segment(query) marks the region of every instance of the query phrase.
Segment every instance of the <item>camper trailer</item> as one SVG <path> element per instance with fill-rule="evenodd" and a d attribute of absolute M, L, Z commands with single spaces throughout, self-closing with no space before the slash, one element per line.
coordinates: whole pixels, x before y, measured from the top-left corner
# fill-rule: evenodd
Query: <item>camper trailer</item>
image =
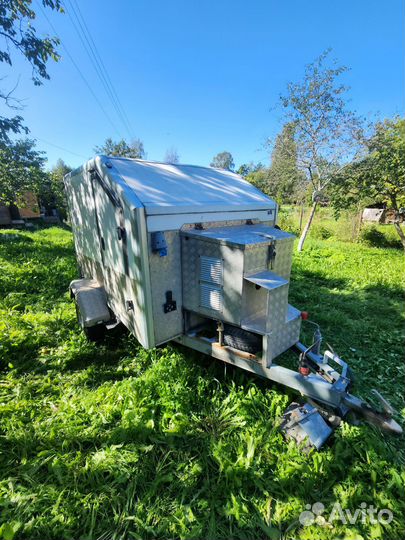
<path fill-rule="evenodd" d="M 377 392 L 379 410 L 349 393 L 350 377 L 347 364 L 332 351 L 321 354 L 322 335 L 316 322 L 313 344 L 306 346 L 300 342 L 300 330 L 308 315 L 288 303 L 294 236 L 277 227 L 277 204 L 241 177 L 229 171 L 206 167 L 161 163 L 116 157 L 98 156 L 64 177 L 81 277 L 70 284 L 70 292 L 76 304 L 79 323 L 90 339 L 97 340 L 117 324 L 123 324 L 146 349 L 172 341 L 286 386 L 307 397 L 309 402 L 295 408 L 287 423 L 294 434 L 301 430 L 318 448 L 332 432 L 327 416 L 320 413 L 329 409 L 342 418 L 350 409 L 391 432 L 402 432 L 392 416 L 393 410 Z M 277 362 L 278 357 L 291 347 L 298 352 L 297 370 L 288 369 Z"/>

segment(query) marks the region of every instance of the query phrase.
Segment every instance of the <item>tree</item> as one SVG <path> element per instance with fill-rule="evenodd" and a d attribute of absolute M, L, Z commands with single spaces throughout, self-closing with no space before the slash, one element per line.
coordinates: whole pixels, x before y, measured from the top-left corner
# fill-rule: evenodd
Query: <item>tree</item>
<path fill-rule="evenodd" d="M 298 251 L 302 251 L 307 236 L 319 201 L 323 195 L 327 187 L 341 179 L 340 172 L 346 164 L 356 158 L 362 147 L 362 121 L 352 112 L 347 109 L 344 97 L 348 89 L 337 81 L 340 75 L 347 71 L 347 67 L 340 67 L 335 64 L 328 66 L 330 50 L 326 50 L 314 63 L 306 67 L 304 77 L 301 82 L 288 84 L 286 94 L 280 97 L 281 103 L 284 108 L 286 122 L 294 125 L 294 138 L 297 148 L 297 165 L 304 173 L 313 190 L 313 203 L 309 218 L 299 240 Z"/>
<path fill-rule="evenodd" d="M 63 219 L 67 217 L 67 207 L 64 186 L 64 176 L 70 172 L 73 169 L 65 163 L 62 159 L 59 159 L 55 165 L 49 172 L 45 181 L 41 185 L 39 191 L 39 198 L 42 206 L 49 209 L 56 208 Z"/>
<path fill-rule="evenodd" d="M 24 199 L 24 193 L 28 191 L 32 191 L 38 194 L 42 186 L 47 180 L 47 176 L 44 170 L 45 159 L 44 153 L 35 149 L 35 141 L 28 139 L 24 139 L 8 144 L 0 143 L 0 201 L 6 205 L 20 204 Z"/>
<path fill-rule="evenodd" d="M 270 169 L 267 167 L 261 167 L 254 170 L 250 171 L 248 175 L 246 176 L 246 180 L 259 189 L 264 193 L 269 196 L 275 198 L 275 192 L 274 187 L 271 182 Z"/>
<path fill-rule="evenodd" d="M 252 162 L 247 164 L 243 164 L 238 168 L 237 173 L 244 177 L 247 181 L 259 189 L 264 193 L 269 196 L 273 198 L 277 198 L 277 189 L 274 183 L 271 174 L 270 168 L 265 166 L 260 162 L 256 164 Z"/>
<path fill-rule="evenodd" d="M 233 171 L 234 169 L 234 161 L 231 153 L 227 151 L 222 151 L 224 152 L 219 153 L 215 156 L 214 157 L 210 165 L 212 167 Z"/>
<path fill-rule="evenodd" d="M 245 178 L 253 173 L 258 171 L 264 168 L 264 165 L 260 162 L 256 164 L 254 162 L 250 162 L 240 165 L 240 166 L 236 172 Z"/>
<path fill-rule="evenodd" d="M 299 169 L 297 163 L 297 145 L 294 139 L 295 128 L 293 123 L 288 123 L 284 125 L 281 133 L 276 137 L 272 153 L 271 165 L 269 173 L 269 177 L 272 185 L 275 198 L 281 203 L 291 203 L 303 197 L 303 192 L 302 187 L 305 182 L 305 176 Z"/>
<path fill-rule="evenodd" d="M 278 176 L 273 172 L 271 167 L 264 166 L 261 162 L 255 163 L 251 162 L 247 164 L 243 164 L 238 168 L 237 173 L 244 177 L 246 180 L 269 196 L 275 199 L 279 202 L 285 202 L 292 198 L 291 188 L 284 183 L 280 182 Z M 298 190 L 294 192 L 298 197 L 299 193 Z M 298 171 L 298 177 L 303 174 L 299 171 Z"/>
<path fill-rule="evenodd" d="M 275 193 L 274 187 L 271 182 L 270 173 L 269 167 L 265 167 L 261 162 L 255 164 L 253 161 L 249 163 L 240 165 L 236 173 L 242 176 L 250 183 L 262 191 L 267 195 L 274 197 Z"/>
<path fill-rule="evenodd" d="M 353 206 L 362 200 L 366 199 L 384 203 L 388 208 L 392 208 L 395 212 L 394 226 L 405 250 L 405 235 L 400 223 L 401 208 L 405 208 L 405 120 L 397 117 L 376 124 L 372 135 L 366 142 L 367 154 L 363 159 L 344 168 L 341 173 L 341 181 L 331 188 L 331 202 L 336 211 Z"/>
<path fill-rule="evenodd" d="M 112 156 L 126 157 L 130 158 L 139 159 L 145 159 L 145 152 L 143 142 L 139 139 L 135 139 L 128 143 L 123 138 L 119 141 L 115 141 L 111 138 L 107 138 L 103 145 L 94 148 L 94 151 L 98 154 L 102 154 Z"/>
<path fill-rule="evenodd" d="M 175 164 L 179 163 L 179 155 L 177 149 L 174 147 L 170 147 L 166 152 L 164 160 L 167 163 Z"/>
<path fill-rule="evenodd" d="M 2 0 L 0 4 L 0 35 L 3 39 L 3 46 L 0 50 L 0 61 L 12 66 L 12 49 L 23 55 L 32 67 L 32 79 L 35 85 L 40 85 L 44 79 L 49 79 L 46 66 L 49 59 L 60 60 L 56 48 L 60 41 L 55 37 L 39 37 L 32 22 L 37 16 L 31 6 L 33 0 Z M 23 124 L 23 118 L 18 115 L 11 118 L 0 116 L 0 142 L 10 142 L 9 133 L 15 134 L 23 132 L 28 133 L 28 129 Z M 21 108 L 17 99 L 12 96 L 15 88 L 8 91 L 0 89 L 0 97 L 8 107 L 15 110 Z M 63 12 L 61 0 L 42 0 L 42 6 L 59 12 Z"/>

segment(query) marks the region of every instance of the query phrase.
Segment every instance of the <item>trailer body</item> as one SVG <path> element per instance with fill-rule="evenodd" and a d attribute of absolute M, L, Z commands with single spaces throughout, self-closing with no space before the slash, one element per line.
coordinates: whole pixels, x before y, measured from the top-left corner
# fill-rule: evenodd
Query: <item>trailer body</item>
<path fill-rule="evenodd" d="M 275 228 L 277 204 L 236 174 L 224 170 L 184 165 L 172 165 L 128 159 L 99 156 L 65 177 L 77 257 L 83 278 L 96 280 L 105 290 L 108 305 L 114 315 L 131 331 L 146 349 L 180 337 L 186 330 L 187 321 L 208 319 L 232 324 L 262 336 L 267 366 L 278 355 L 298 341 L 301 320 L 299 311 L 288 305 L 288 291 L 294 236 Z"/>
<path fill-rule="evenodd" d="M 300 311 L 289 304 L 288 299 L 294 236 L 277 228 L 277 204 L 237 174 L 214 168 L 162 163 L 100 155 L 65 176 L 65 184 L 81 279 L 71 282 L 70 291 L 76 302 L 79 321 L 85 331 L 108 328 L 122 322 L 146 349 L 174 341 L 284 385 L 335 410 L 342 416 L 351 408 L 389 431 L 402 432 L 384 401 L 385 413 L 381 413 L 347 392 L 350 381 L 347 364 L 333 352 L 320 353 L 321 339 L 317 333 L 310 348 L 299 342 L 302 318 Z M 300 354 L 299 370 L 295 371 L 276 364 L 274 359 L 293 346 Z M 314 416 L 310 432 L 317 431 L 316 445 L 330 435 L 330 428 L 319 431 L 320 421 Z M 298 418 L 306 418 L 308 407 L 293 415 Z"/>

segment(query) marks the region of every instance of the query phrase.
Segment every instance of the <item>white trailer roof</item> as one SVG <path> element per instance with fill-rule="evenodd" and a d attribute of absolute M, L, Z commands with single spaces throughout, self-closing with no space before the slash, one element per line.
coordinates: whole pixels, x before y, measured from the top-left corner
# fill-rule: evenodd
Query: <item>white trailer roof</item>
<path fill-rule="evenodd" d="M 103 161 L 108 160 L 108 166 L 114 168 L 127 185 L 133 190 L 146 209 L 147 214 L 166 214 L 207 211 L 275 209 L 276 203 L 240 176 L 234 173 L 219 169 L 189 165 L 171 164 L 115 157 L 102 157 Z"/>

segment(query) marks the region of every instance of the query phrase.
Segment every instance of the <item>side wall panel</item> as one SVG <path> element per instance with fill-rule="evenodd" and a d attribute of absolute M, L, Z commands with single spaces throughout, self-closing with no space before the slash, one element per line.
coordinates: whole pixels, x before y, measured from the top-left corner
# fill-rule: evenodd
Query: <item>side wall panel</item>
<path fill-rule="evenodd" d="M 125 241 L 120 241 L 121 252 L 116 251 L 114 255 L 117 259 L 115 264 L 105 265 L 103 275 L 104 285 L 113 311 L 144 347 L 152 347 L 156 344 L 149 339 L 148 335 L 154 328 L 148 328 L 149 323 L 146 319 L 147 307 L 145 297 L 145 291 L 146 287 L 142 270 L 143 259 L 142 255 L 141 234 L 137 216 L 132 209 L 124 204 L 121 225 L 124 225 L 126 236 Z M 144 258 L 145 264 L 147 264 L 147 257 Z"/>
<path fill-rule="evenodd" d="M 168 248 L 168 255 L 162 257 L 157 253 L 151 252 L 151 236 L 149 233 L 149 259 L 154 320 L 155 341 L 159 344 L 179 335 L 183 332 L 182 293 L 181 243 L 179 231 L 165 231 L 165 237 Z M 164 313 L 163 305 L 166 303 L 166 291 L 172 291 L 173 298 L 176 302 L 177 306 L 176 310 L 168 313 Z"/>
<path fill-rule="evenodd" d="M 75 243 L 75 247 L 78 260 L 80 266 L 84 266 L 84 258 L 89 259 L 99 263 L 101 262 L 100 247 L 97 229 L 94 200 L 92 190 L 91 182 L 87 174 L 81 172 L 70 178 L 66 184 L 66 188 Z"/>
<path fill-rule="evenodd" d="M 143 346 L 152 347 L 155 343 L 149 338 L 153 328 L 153 322 L 148 324 L 146 316 L 144 272 L 142 270 L 142 255 L 143 251 L 137 213 L 132 207 L 126 203 L 125 198 L 121 193 L 122 209 L 115 207 L 104 192 L 102 187 L 94 179 L 94 191 L 92 187 L 89 172 L 82 171 L 66 180 L 66 188 L 78 261 L 85 277 L 96 279 L 104 286 L 110 308 L 113 312 L 134 335 Z M 104 238 L 105 250 L 101 250 L 96 217 L 96 209 L 99 222 L 100 234 Z M 117 234 L 117 226 L 123 226 L 126 232 L 125 239 L 119 240 Z M 104 176 L 103 180 L 115 191 L 117 186 Z M 149 262 L 146 253 L 145 266 Z M 93 193 L 97 196 L 95 202 Z"/>

